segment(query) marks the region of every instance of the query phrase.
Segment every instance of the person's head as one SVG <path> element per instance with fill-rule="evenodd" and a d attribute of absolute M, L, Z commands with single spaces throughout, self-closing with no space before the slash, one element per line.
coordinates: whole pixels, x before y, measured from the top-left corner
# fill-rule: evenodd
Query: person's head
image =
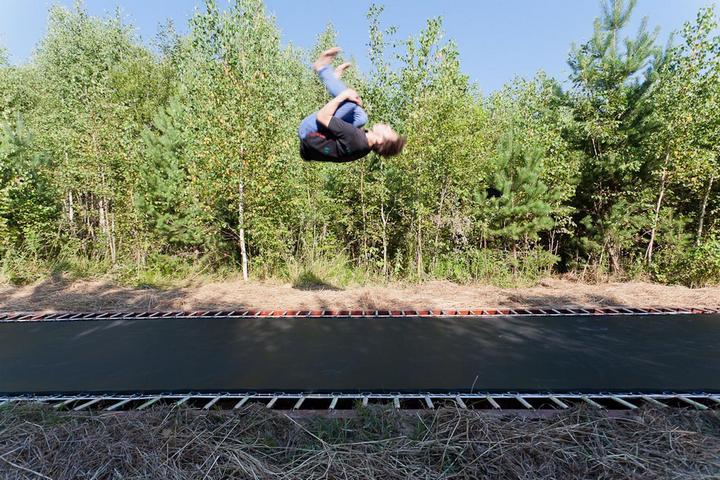
<path fill-rule="evenodd" d="M 373 136 L 374 142 L 371 148 L 372 150 L 382 156 L 387 157 L 397 155 L 402 152 L 406 142 L 406 139 L 393 130 L 389 125 L 380 123 L 374 125 L 370 132 Z"/>

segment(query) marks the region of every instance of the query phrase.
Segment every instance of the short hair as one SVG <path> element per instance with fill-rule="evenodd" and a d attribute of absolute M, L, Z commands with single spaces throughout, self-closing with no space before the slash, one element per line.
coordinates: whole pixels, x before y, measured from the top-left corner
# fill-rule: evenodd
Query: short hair
<path fill-rule="evenodd" d="M 406 138 L 402 136 L 398 135 L 396 139 L 392 140 L 386 140 L 381 144 L 377 144 L 373 146 L 373 150 L 381 156 L 388 157 L 397 155 L 401 153 L 406 143 Z"/>

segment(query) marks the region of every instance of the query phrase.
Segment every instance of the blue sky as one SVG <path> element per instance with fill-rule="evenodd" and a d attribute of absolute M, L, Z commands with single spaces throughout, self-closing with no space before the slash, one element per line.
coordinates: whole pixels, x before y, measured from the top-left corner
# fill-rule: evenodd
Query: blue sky
<path fill-rule="evenodd" d="M 532 76 L 539 68 L 560 79 L 568 75 L 566 60 L 571 43 L 586 40 L 592 34 L 592 21 L 600 12 L 598 0 L 385 0 L 385 23 L 397 26 L 401 38 L 417 33 L 429 17 L 442 16 L 447 37 L 458 42 L 463 69 L 486 92 L 494 91 L 517 75 Z M 339 40 L 346 53 L 356 58 L 361 69 L 366 66 L 367 22 L 365 16 L 371 0 L 348 0 L 331 2 L 315 0 L 266 0 L 267 9 L 276 16 L 284 42 L 310 48 L 318 34 L 328 22 L 332 22 L 340 34 Z M 12 63 L 23 63 L 29 59 L 35 45 L 45 32 L 48 6 L 54 3 L 71 6 L 73 0 L 0 0 L 0 45 L 7 47 Z M 171 17 L 182 31 L 200 0 L 86 0 L 87 9 L 94 15 L 102 15 L 120 8 L 126 20 L 136 26 L 138 35 L 146 42 L 153 38 L 160 23 Z M 693 19 L 699 8 L 711 4 L 714 0 L 639 0 L 635 16 L 636 26 L 642 16 L 649 16 L 651 26 L 660 26 L 663 42 L 670 31 L 678 29 L 685 21 Z M 229 0 L 217 0 L 221 5 Z"/>

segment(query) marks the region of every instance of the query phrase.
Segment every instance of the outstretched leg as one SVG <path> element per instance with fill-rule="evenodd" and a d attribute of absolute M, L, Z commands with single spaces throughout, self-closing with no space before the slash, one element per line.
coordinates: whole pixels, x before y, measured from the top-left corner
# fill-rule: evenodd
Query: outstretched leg
<path fill-rule="evenodd" d="M 342 64 L 337 69 L 333 69 L 331 63 L 340 50 L 336 47 L 323 52 L 313 66 L 320 79 L 332 97 L 336 97 L 348 88 L 341 79 L 343 72 L 350 67 L 349 63 Z M 366 124 L 368 120 L 366 112 L 359 106 L 352 102 L 345 102 L 339 107 L 334 116 L 340 118 L 358 128 L 360 128 Z"/>

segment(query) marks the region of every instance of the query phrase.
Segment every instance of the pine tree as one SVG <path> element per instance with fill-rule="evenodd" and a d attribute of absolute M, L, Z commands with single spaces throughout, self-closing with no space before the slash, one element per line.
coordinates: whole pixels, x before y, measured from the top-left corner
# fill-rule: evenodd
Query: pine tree
<path fill-rule="evenodd" d="M 159 237 L 170 246 L 180 248 L 195 247 L 203 243 L 202 209 L 193 196 L 189 185 L 191 180 L 184 158 L 184 151 L 186 144 L 178 124 L 183 121 L 183 107 L 175 97 L 168 106 L 156 115 L 153 129 L 146 130 L 143 135 L 146 145 L 146 162 L 142 167 L 140 173 L 141 191 L 136 198 L 136 206 L 151 232 Z"/>
<path fill-rule="evenodd" d="M 620 271 L 622 267 L 620 261 L 623 251 L 633 247 L 632 242 L 617 243 L 622 237 L 597 237 L 596 233 L 610 232 L 613 228 L 608 222 L 617 221 L 615 205 L 622 199 L 637 209 L 624 210 L 625 215 L 636 217 L 643 215 L 642 199 L 637 194 L 636 184 L 642 171 L 644 156 L 638 147 L 642 138 L 648 133 L 644 128 L 643 97 L 652 85 L 654 77 L 647 73 L 662 51 L 654 44 L 659 31 L 648 32 L 647 19 L 643 19 L 639 30 L 634 38 L 621 38 L 628 25 L 637 0 L 607 0 L 602 3 L 602 16 L 596 20 L 593 38 L 579 47 L 573 47 L 569 62 L 572 72 L 573 89 L 571 93 L 579 126 L 576 141 L 586 155 L 575 201 L 577 223 L 585 227 L 581 234 L 587 236 L 585 245 L 593 245 L 598 258 L 609 258 L 613 271 Z M 636 223 L 628 217 L 623 223 Z"/>
<path fill-rule="evenodd" d="M 555 223 L 553 215 L 560 205 L 562 193 L 560 188 L 546 184 L 542 179 L 544 166 L 541 150 L 537 148 L 523 149 L 514 135 L 510 134 L 502 140 L 499 153 L 500 165 L 492 186 L 498 194 L 488 200 L 488 207 L 490 216 L 488 238 L 499 240 L 506 248 L 509 244 L 515 254 L 519 246 L 526 248 L 539 239 L 540 234 L 553 228 Z"/>
<path fill-rule="evenodd" d="M 52 247 L 57 241 L 52 226 L 58 211 L 54 189 L 50 181 L 50 172 L 48 159 L 44 155 L 33 154 L 31 149 L 32 139 L 19 115 L 14 123 L 0 123 L 0 254 L 4 254 L 9 248 L 44 257 L 53 254 Z"/>

